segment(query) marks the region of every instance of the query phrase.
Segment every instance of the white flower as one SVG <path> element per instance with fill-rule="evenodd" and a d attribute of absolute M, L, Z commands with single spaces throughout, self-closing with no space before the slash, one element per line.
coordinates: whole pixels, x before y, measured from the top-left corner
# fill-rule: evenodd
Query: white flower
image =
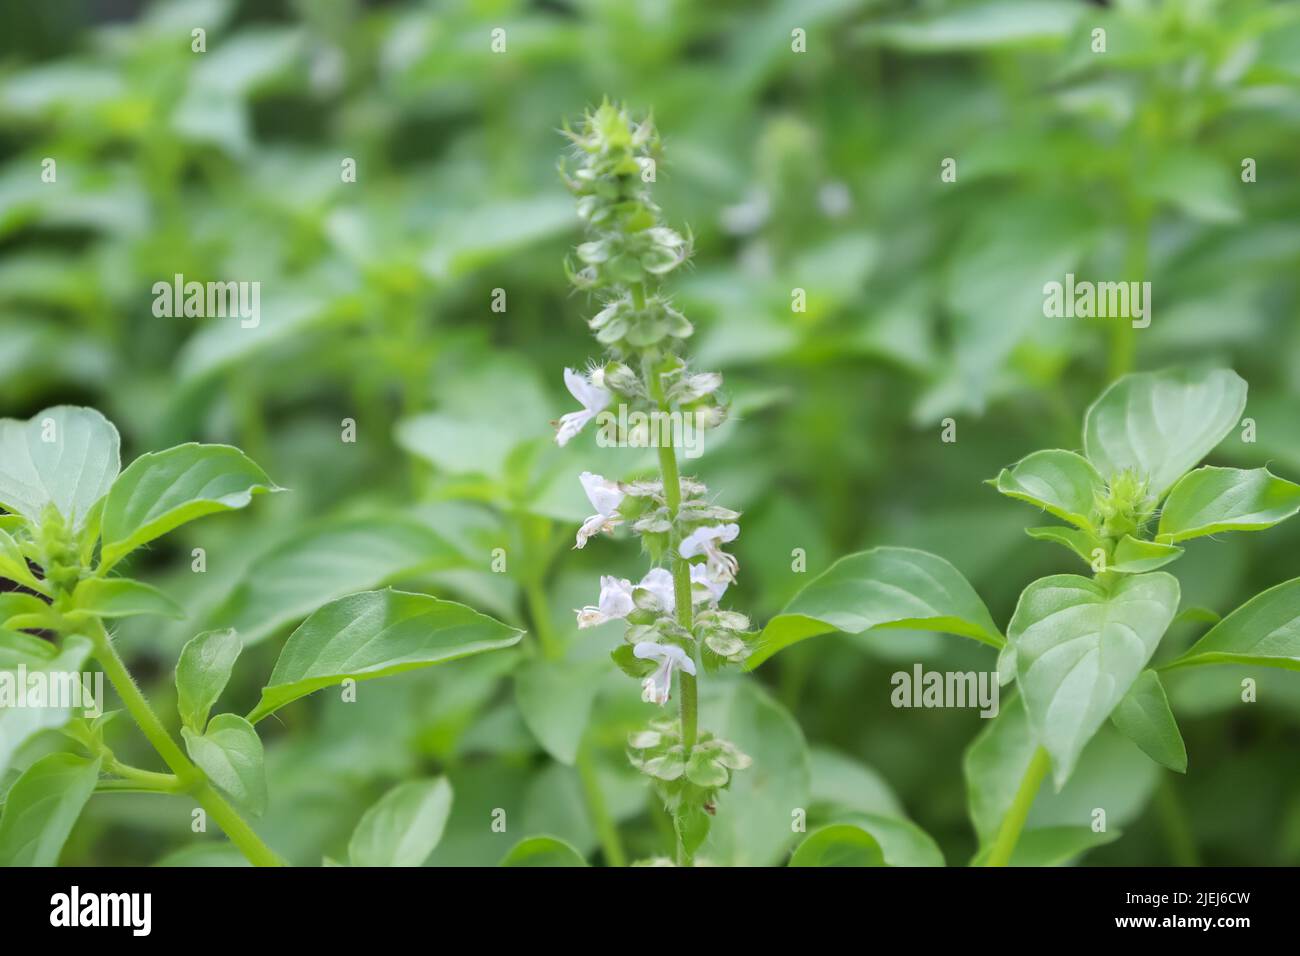
<path fill-rule="evenodd" d="M 675 608 L 674 582 L 671 572 L 663 568 L 652 568 L 637 586 L 651 593 L 662 610 L 671 614 Z"/>
<path fill-rule="evenodd" d="M 583 429 L 587 423 L 608 406 L 612 400 L 612 394 L 604 388 L 600 381 L 601 376 L 594 374 L 591 379 L 567 367 L 564 371 L 565 384 L 571 394 L 583 407 L 581 411 L 568 413 L 562 416 L 558 424 L 556 439 L 558 445 L 563 446 Z"/>
<path fill-rule="evenodd" d="M 598 533 L 609 532 L 623 520 L 616 512 L 626 494 L 620 485 L 592 472 L 583 472 L 580 477 L 583 488 L 596 513 L 585 520 L 577 533 L 575 547 L 579 549 L 584 548 L 589 538 Z"/>
<path fill-rule="evenodd" d="M 643 691 L 642 700 L 663 706 L 670 696 L 673 669 L 679 669 L 693 676 L 697 673 L 694 662 L 680 646 L 650 642 L 638 642 L 633 649 L 634 656 L 640 659 L 658 660 L 661 665 L 642 682 Z"/>
<path fill-rule="evenodd" d="M 631 582 L 627 579 L 619 579 L 612 576 L 602 576 L 600 580 L 601 588 L 597 606 L 587 606 L 576 611 L 578 627 L 583 629 L 599 625 L 611 620 L 625 618 L 634 608 Z"/>
<path fill-rule="evenodd" d="M 707 588 L 708 593 L 714 603 L 720 601 L 724 595 L 730 582 L 727 578 L 716 577 L 706 564 L 695 564 L 690 566 L 690 579 L 693 584 L 699 584 Z"/>
<path fill-rule="evenodd" d="M 678 549 L 680 556 L 688 559 L 702 554 L 706 556 L 706 565 L 711 574 L 719 580 L 729 582 L 734 581 L 738 568 L 738 563 L 733 556 L 722 551 L 721 545 L 736 539 L 739 534 L 739 526 L 733 522 L 725 524 L 700 527 L 683 539 Z"/>

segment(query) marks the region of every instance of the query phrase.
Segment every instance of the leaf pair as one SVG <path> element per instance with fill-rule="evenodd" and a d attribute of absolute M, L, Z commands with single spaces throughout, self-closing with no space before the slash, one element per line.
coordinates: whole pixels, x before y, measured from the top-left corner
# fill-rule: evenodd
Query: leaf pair
<path fill-rule="evenodd" d="M 1208 466 L 1189 471 L 1237 425 L 1246 404 L 1247 384 L 1229 369 L 1202 371 L 1176 370 L 1128 375 L 1106 389 L 1086 412 L 1083 434 L 1085 455 L 1058 449 L 1033 452 L 991 481 L 1000 493 L 1035 505 L 1074 526 L 1028 529 L 1031 536 L 1060 543 L 1076 553 L 1097 570 L 1137 573 L 1152 571 L 1182 555 L 1177 542 L 1225 531 L 1266 529 L 1300 511 L 1300 485 L 1276 477 L 1264 468 L 1246 470 Z M 1111 545 L 1098 515 L 1098 506 L 1112 490 L 1117 477 L 1127 473 L 1144 483 L 1145 504 L 1152 509 L 1163 499 L 1154 542 L 1124 533 Z"/>
<path fill-rule="evenodd" d="M 130 552 L 189 521 L 211 513 L 245 507 L 256 493 L 279 490 L 255 464 L 232 446 L 189 444 L 142 456 L 120 473 L 120 439 L 116 427 L 94 409 L 60 405 L 39 412 L 27 421 L 0 419 L 0 507 L 23 517 L 38 528 L 52 506 L 74 533 L 98 531 L 101 541 L 101 574 Z M 0 575 L 14 569 L 10 547 L 0 540 Z"/>

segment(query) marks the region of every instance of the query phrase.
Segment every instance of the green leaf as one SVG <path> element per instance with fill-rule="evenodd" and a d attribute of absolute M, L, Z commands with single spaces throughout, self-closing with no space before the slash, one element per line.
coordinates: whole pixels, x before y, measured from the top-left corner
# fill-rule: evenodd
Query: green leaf
<path fill-rule="evenodd" d="M 855 825 L 869 833 L 880 846 L 884 856 L 885 865 L 900 867 L 940 867 L 945 864 L 943 853 L 930 835 L 910 820 L 900 814 L 859 814 L 842 821 Z"/>
<path fill-rule="evenodd" d="M 585 729 L 598 686 L 598 675 L 589 664 L 582 664 L 571 661 L 554 661 L 538 658 L 528 662 L 515 673 L 515 696 L 519 710 L 528 729 L 554 759 L 571 766 L 575 762 L 580 741 Z"/>
<path fill-rule="evenodd" d="M 580 853 L 570 844 L 562 840 L 548 836 L 534 836 L 522 840 L 511 849 L 498 865 L 505 867 L 587 867 L 587 863 Z"/>
<path fill-rule="evenodd" d="M 928 53 L 980 50 L 1063 41 L 1081 14 L 1078 5 L 1060 0 L 986 0 L 986 2 L 939 10 L 927 16 L 874 23 L 862 29 L 862 35 L 869 41 L 911 52 Z"/>
<path fill-rule="evenodd" d="M 1026 529 L 1026 534 L 1035 539 L 1053 542 L 1061 545 L 1074 553 L 1091 567 L 1094 560 L 1094 551 L 1098 548 L 1105 549 L 1100 539 L 1087 531 L 1059 526 L 1044 526 Z"/>
<path fill-rule="evenodd" d="M 712 817 L 700 804 L 692 802 L 681 805 L 673 815 L 673 826 L 679 842 L 692 857 L 699 849 L 707 837 L 711 824 Z M 696 780 L 697 785 L 706 786 L 717 786 L 722 784 L 701 784 Z M 725 772 L 722 783 L 725 783 Z"/>
<path fill-rule="evenodd" d="M 0 577 L 19 583 L 33 590 L 46 594 L 50 593 L 47 586 L 32 573 L 17 541 L 6 531 L 0 527 Z"/>
<path fill-rule="evenodd" d="M 849 824 L 834 824 L 819 829 L 809 834 L 793 853 L 788 865 L 792 867 L 880 867 L 886 865 L 882 848 L 873 836 L 860 827 Z"/>
<path fill-rule="evenodd" d="M 392 788 L 364 813 L 349 841 L 349 860 L 354 867 L 417 867 L 423 864 L 440 842 L 451 809 L 453 797 L 451 784 L 443 776 L 434 779 L 407 781 Z"/>
<path fill-rule="evenodd" d="M 1182 556 L 1183 549 L 1169 544 L 1136 539 L 1126 534 L 1116 545 L 1106 570 L 1119 573 L 1132 574 L 1149 572 L 1168 564 Z"/>
<path fill-rule="evenodd" d="M 1031 583 L 1022 593 L 1008 629 L 1008 637 L 1016 650 L 1017 675 L 1033 732 L 1051 757 L 1058 790 L 1068 777 L 1081 751 L 1126 693 L 1146 665 L 1178 608 L 1180 588 L 1176 579 L 1164 572 L 1123 576 L 1109 586 L 1075 575 L 1050 576 Z"/>
<path fill-rule="evenodd" d="M 1000 493 L 1035 505 L 1085 531 L 1092 529 L 1090 518 L 1096 496 L 1105 490 L 1105 481 L 1088 460 L 1073 452 L 1056 449 L 1033 452 L 1008 469 L 1004 469 L 992 483 Z"/>
<path fill-rule="evenodd" d="M 1112 723 L 1157 763 L 1184 774 L 1187 768 L 1187 754 L 1183 740 L 1159 677 L 1154 670 L 1144 670 L 1111 715 Z"/>
<path fill-rule="evenodd" d="M 51 867 L 57 865 L 61 850 L 96 785 L 100 766 L 99 758 L 90 760 L 68 753 L 52 753 L 35 762 L 22 773 L 9 790 L 0 822 L 0 865 L 11 867 Z"/>
<path fill-rule="evenodd" d="M 1009 862 L 1011 867 L 1050 867 L 1063 865 L 1088 851 L 1115 841 L 1121 834 L 1119 829 L 1112 827 L 1103 832 L 1096 832 L 1087 826 L 1050 826 L 1027 829 L 1022 833 Z M 992 846 L 981 851 L 971 862 L 972 866 L 983 866 Z"/>
<path fill-rule="evenodd" d="M 15 591 L 13 592 L 0 592 L 0 627 L 8 627 L 38 629 L 55 629 L 58 619 L 51 606 L 35 595 Z"/>
<path fill-rule="evenodd" d="M 985 605 L 963 576 L 947 560 L 925 552 L 906 548 L 882 547 L 844 557 L 804 587 L 764 629 L 744 667 L 751 670 L 780 650 L 807 638 L 837 631 L 856 635 L 876 627 L 934 630 L 966 636 L 1000 649 L 1004 642 Z"/>
<path fill-rule="evenodd" d="M 184 725 L 197 733 L 201 733 L 206 725 L 209 712 L 220 696 L 229 680 L 234 664 L 242 649 L 240 638 L 233 629 L 204 632 L 190 640 L 181 651 L 176 668 L 177 708 Z"/>
<path fill-rule="evenodd" d="M 63 727 L 73 716 L 71 707 L 0 707 L 0 779 L 4 775 L 19 748 L 31 737 L 43 730 Z M 65 639 L 62 650 L 38 667 L 41 671 L 53 673 L 79 673 L 91 653 L 92 644 L 88 639 L 74 635 Z M 37 667 L 28 664 L 29 676 Z"/>
<path fill-rule="evenodd" d="M 211 782 L 254 815 L 262 815 L 267 805 L 267 792 L 262 743 L 254 727 L 244 717 L 228 713 L 213 717 L 203 735 L 183 726 L 181 732 L 190 756 Z"/>
<path fill-rule="evenodd" d="M 1180 657 L 1162 666 L 1161 670 L 1193 665 L 1235 663 L 1260 665 L 1300 671 L 1300 577 L 1273 587 L 1250 599 L 1214 626 Z"/>
<path fill-rule="evenodd" d="M 1150 480 L 1150 491 L 1159 497 L 1206 455 L 1239 423 L 1246 404 L 1247 384 L 1234 372 L 1227 369 L 1199 370 L 1175 369 L 1132 374 L 1115 381 L 1088 409 L 1084 424 L 1084 443 L 1087 456 L 1106 479 L 1128 468 Z"/>
<path fill-rule="evenodd" d="M 809 805 L 811 769 L 803 733 L 790 713 L 753 681 L 737 675 L 719 675 L 701 685 L 700 723 L 753 758 L 751 768 L 733 773 L 729 787 L 719 794 L 716 814 L 700 856 L 720 865 L 745 866 L 769 866 L 779 862 L 795 835 L 791 832 L 792 810 Z M 763 768 L 782 768 L 775 773 Z"/>
<path fill-rule="evenodd" d="M 128 553 L 185 523 L 213 513 L 244 508 L 256 493 L 279 491 L 260 468 L 235 447 L 190 443 L 138 457 L 117 479 L 107 497 L 101 523 L 103 567 L 111 567 Z"/>
<path fill-rule="evenodd" d="M 414 593 L 385 589 L 349 595 L 327 604 L 311 615 L 287 640 L 259 703 L 248 718 L 255 723 L 293 700 L 349 678 L 360 681 L 390 675 L 517 644 L 523 633 L 461 604 Z"/>
<path fill-rule="evenodd" d="M 1224 531 L 1264 530 L 1300 512 L 1300 485 L 1272 475 L 1266 468 L 1246 470 L 1205 466 L 1187 474 L 1173 487 L 1162 508 L 1158 531 L 1159 539 L 1170 543 Z"/>
<path fill-rule="evenodd" d="M 16 669 L 20 664 L 30 670 L 41 667 L 57 655 L 57 648 L 53 643 L 33 635 L 18 631 L 0 629 L 0 671 Z M 0 611 L 1 618 L 4 611 Z"/>
<path fill-rule="evenodd" d="M 39 412 L 26 422 L 0 418 L 0 507 L 24 516 L 38 526 L 44 509 L 51 503 L 74 531 L 84 522 L 92 506 L 109 490 L 120 469 L 119 435 L 112 423 L 95 409 L 59 405 Z"/>
<path fill-rule="evenodd" d="M 467 566 L 466 558 L 446 538 L 405 514 L 383 514 L 329 519 L 303 528 L 253 561 L 232 594 L 208 619 L 209 627 L 232 627 L 239 632 L 246 648 L 258 644 L 284 626 L 299 621 L 320 606 L 357 590 L 378 587 L 397 577 L 421 572 Z"/>
<path fill-rule="evenodd" d="M 142 582 L 125 578 L 87 578 L 79 583 L 73 593 L 73 609 L 96 617 L 111 618 L 139 615 L 155 615 L 181 619 L 187 616 L 184 608 L 158 589 Z"/>

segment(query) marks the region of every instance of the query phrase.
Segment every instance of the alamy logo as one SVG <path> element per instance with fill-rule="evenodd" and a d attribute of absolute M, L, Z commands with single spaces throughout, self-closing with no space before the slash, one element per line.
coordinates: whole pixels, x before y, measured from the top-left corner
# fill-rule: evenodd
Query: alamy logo
<path fill-rule="evenodd" d="M 711 410 L 689 411 L 630 410 L 626 404 L 620 404 L 616 412 L 609 410 L 601 411 L 596 417 L 598 428 L 596 439 L 598 447 L 660 448 L 664 447 L 681 448 L 686 459 L 694 459 L 702 456 L 704 431 L 716 422 L 708 420 Z"/>
<path fill-rule="evenodd" d="M 147 936 L 151 933 L 151 893 L 81 893 L 78 886 L 73 885 L 68 893 L 58 893 L 51 897 L 50 925 L 56 927 L 130 927 L 136 937 Z"/>
<path fill-rule="evenodd" d="M 1064 283 L 1053 281 L 1046 283 L 1043 288 L 1044 299 L 1043 312 L 1045 317 L 1088 318 L 1113 318 L 1130 319 L 1133 328 L 1147 328 L 1151 322 L 1151 282 L 1106 282 L 1076 281 L 1073 273 L 1067 273 Z"/>
<path fill-rule="evenodd" d="M 996 717 L 999 711 L 1000 684 L 996 672 L 953 672 L 925 671 L 918 662 L 911 672 L 903 671 L 895 672 L 890 679 L 894 689 L 891 695 L 891 704 L 897 708 L 981 708 L 979 716 L 986 719 Z"/>
<path fill-rule="evenodd" d="M 0 709 L 29 709 L 56 708 L 82 711 L 85 717 L 92 719 L 103 715 L 104 690 L 104 674 L 99 671 L 89 672 L 34 670 L 29 672 L 25 664 L 20 663 L 14 670 L 0 671 Z"/>
<path fill-rule="evenodd" d="M 175 274 L 172 282 L 160 281 L 152 285 L 154 300 L 152 310 L 155 317 L 217 318 L 238 317 L 242 328 L 256 328 L 260 323 L 260 281 L 210 281 L 206 283 L 184 280 L 183 274 Z"/>

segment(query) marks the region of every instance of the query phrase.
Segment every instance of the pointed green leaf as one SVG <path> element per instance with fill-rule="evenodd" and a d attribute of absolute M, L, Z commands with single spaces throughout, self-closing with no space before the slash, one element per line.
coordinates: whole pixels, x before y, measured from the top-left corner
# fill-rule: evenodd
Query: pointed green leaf
<path fill-rule="evenodd" d="M 1181 557 L 1183 549 L 1170 544 L 1136 539 L 1126 534 L 1116 545 L 1106 570 L 1114 572 L 1129 574 L 1143 573 L 1155 570 Z"/>
<path fill-rule="evenodd" d="M 51 867 L 57 865 L 60 852 L 97 782 L 100 765 L 100 759 L 89 760 L 72 754 L 54 753 L 41 758 L 26 769 L 10 788 L 0 820 L 0 865 L 11 867 Z"/>
<path fill-rule="evenodd" d="M 744 667 L 750 671 L 778 651 L 806 638 L 836 631 L 855 635 L 874 628 L 894 628 L 936 630 L 972 638 L 998 648 L 1005 642 L 980 598 L 962 575 L 949 562 L 933 554 L 908 548 L 882 547 L 844 557 L 804 587 L 764 629 Z"/>
<path fill-rule="evenodd" d="M 1027 534 L 1034 539 L 1048 541 L 1062 545 L 1074 553 L 1090 566 L 1094 560 L 1094 551 L 1099 548 L 1105 550 L 1103 543 L 1096 535 L 1083 530 L 1059 526 L 1044 526 L 1025 529 Z"/>
<path fill-rule="evenodd" d="M 155 615 L 181 619 L 187 616 L 184 608 L 158 589 L 143 582 L 125 578 L 87 578 L 79 583 L 73 593 L 73 606 L 76 611 L 103 618 L 112 618 L 139 615 Z"/>
<path fill-rule="evenodd" d="M 107 497 L 101 521 L 103 566 L 110 567 L 131 551 L 185 523 L 213 513 L 244 508 L 256 493 L 279 491 L 262 470 L 235 447 L 190 443 L 138 457 L 117 479 Z"/>
<path fill-rule="evenodd" d="M 29 670 L 40 667 L 57 655 L 57 649 L 54 644 L 37 636 L 18 631 L 0 629 L 0 671 L 16 669 L 20 664 Z"/>
<path fill-rule="evenodd" d="M 1150 491 L 1159 497 L 1204 457 L 1239 423 L 1246 402 L 1247 384 L 1234 372 L 1227 369 L 1197 370 L 1175 369 L 1132 374 L 1115 381 L 1088 409 L 1084 424 L 1085 453 L 1105 479 L 1128 468 L 1150 479 Z"/>
<path fill-rule="evenodd" d="M 1173 542 L 1224 531 L 1265 530 L 1300 512 L 1300 485 L 1272 475 L 1265 467 L 1248 470 L 1206 466 L 1188 473 L 1174 486 L 1162 507 L 1158 531 L 1159 540 Z"/>
<path fill-rule="evenodd" d="M 505 867 L 587 867 L 587 862 L 571 844 L 557 838 L 546 836 L 534 836 L 522 840 L 511 849 L 498 865 Z"/>
<path fill-rule="evenodd" d="M 259 703 L 248 718 L 254 723 L 293 700 L 349 678 L 359 681 L 385 676 L 514 645 L 521 639 L 523 633 L 461 604 L 414 593 L 386 589 L 349 595 L 327 604 L 311 615 L 287 640 Z"/>
<path fill-rule="evenodd" d="M 238 715 L 226 713 L 212 718 L 203 734 L 199 734 L 187 727 L 182 727 L 182 735 L 190 756 L 211 782 L 254 815 L 262 815 L 268 802 L 262 743 L 255 729 L 246 719 Z"/>
<path fill-rule="evenodd" d="M 1187 768 L 1187 754 L 1183 740 L 1159 677 L 1154 670 L 1144 670 L 1111 715 L 1112 723 L 1157 763 L 1184 774 Z"/>
<path fill-rule="evenodd" d="M 0 529 L 0 577 L 19 583 L 33 590 L 49 594 L 48 587 L 32 573 L 17 541 L 5 529 Z"/>
<path fill-rule="evenodd" d="M 361 589 L 376 588 L 397 577 L 450 568 L 466 567 L 468 562 L 451 542 L 408 514 L 386 513 L 328 519 L 307 525 L 253 561 L 229 598 L 207 619 L 208 627 L 232 627 L 238 631 L 246 648 L 254 646 L 289 624 L 299 622 L 318 607 Z"/>
<path fill-rule="evenodd" d="M 197 733 L 202 733 L 211 708 L 217 701 L 229 680 L 234 664 L 242 649 L 241 641 L 235 631 L 227 629 L 202 633 L 190 640 L 181 651 L 176 668 L 177 708 L 184 725 Z"/>
<path fill-rule="evenodd" d="M 850 824 L 833 824 L 814 831 L 796 848 L 788 864 L 792 867 L 880 867 L 886 865 L 882 848 L 875 838 L 861 827 Z"/>
<path fill-rule="evenodd" d="M 1162 667 L 1166 669 L 1192 665 L 1234 663 L 1252 664 L 1300 671 L 1300 577 L 1273 587 L 1252 598 L 1220 621 L 1180 657 Z"/>
<path fill-rule="evenodd" d="M 553 758 L 567 765 L 573 765 L 598 687 L 598 676 L 590 665 L 566 660 L 555 661 L 539 658 L 528 662 L 514 673 L 516 703 L 526 726 Z"/>
<path fill-rule="evenodd" d="M 1085 530 L 1091 529 L 1090 514 L 1094 506 L 1094 497 L 1105 490 L 1105 481 L 1089 461 L 1076 453 L 1058 449 L 1033 452 L 1008 469 L 1004 469 L 992 483 L 1000 493 L 1035 505 L 1060 518 Z"/>
<path fill-rule="evenodd" d="M 1058 790 L 1068 777 L 1082 749 L 1115 708 L 1146 665 L 1178 608 L 1179 586 L 1176 579 L 1164 572 L 1123 576 L 1109 586 L 1075 575 L 1050 576 L 1031 583 L 1022 593 L 1008 630 L 1008 639 L 1016 647 L 1017 675 L 1034 735 L 1051 756 Z"/>
<path fill-rule="evenodd" d="M 349 860 L 354 867 L 420 867 L 440 842 L 452 805 L 453 795 L 450 783 L 443 776 L 434 779 L 407 781 L 392 788 L 364 813 L 349 841 Z"/>
<path fill-rule="evenodd" d="M 95 409 L 69 406 L 57 406 L 38 412 L 29 420 L 0 419 L 0 507 L 24 516 L 34 524 L 39 524 L 46 505 L 53 505 L 72 529 L 77 529 L 83 524 L 93 505 L 109 490 L 120 469 L 119 435 L 112 423 Z"/>

